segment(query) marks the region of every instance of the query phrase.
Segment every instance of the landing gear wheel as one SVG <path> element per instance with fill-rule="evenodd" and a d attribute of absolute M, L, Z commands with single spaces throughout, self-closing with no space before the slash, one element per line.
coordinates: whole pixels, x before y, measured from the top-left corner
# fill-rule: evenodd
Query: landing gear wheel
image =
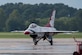
<path fill-rule="evenodd" d="M 37 44 L 38 41 L 34 42 L 34 45 L 38 45 Z"/>
<path fill-rule="evenodd" d="M 51 41 L 53 40 L 49 41 L 51 45 L 53 45 L 53 41 Z"/>
<path fill-rule="evenodd" d="M 81 55 L 77 52 L 74 52 L 73 55 Z"/>
<path fill-rule="evenodd" d="M 37 44 L 36 38 L 33 38 L 34 45 L 38 45 Z"/>

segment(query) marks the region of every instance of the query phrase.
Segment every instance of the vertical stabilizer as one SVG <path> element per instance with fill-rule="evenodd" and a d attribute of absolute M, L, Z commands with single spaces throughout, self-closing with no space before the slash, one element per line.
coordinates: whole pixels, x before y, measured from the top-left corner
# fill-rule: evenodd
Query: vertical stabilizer
<path fill-rule="evenodd" d="M 56 10 L 53 10 L 52 14 L 49 20 L 49 23 L 45 26 L 48 27 L 54 27 L 55 16 Z"/>

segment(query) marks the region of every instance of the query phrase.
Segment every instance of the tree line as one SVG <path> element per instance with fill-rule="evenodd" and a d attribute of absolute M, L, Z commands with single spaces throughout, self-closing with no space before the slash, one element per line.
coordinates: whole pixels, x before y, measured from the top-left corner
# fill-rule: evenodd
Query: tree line
<path fill-rule="evenodd" d="M 30 4 L 16 3 L 15 4 L 11 3 L 6 3 L 8 4 L 1 5 L 0 8 L 0 30 L 1 32 L 6 31 L 22 30 L 25 30 L 31 22 L 34 22 L 39 25 L 44 26 L 48 21 L 50 17 L 53 10 L 54 8 L 56 11 L 55 27 L 59 30 L 71 30 L 76 31 L 74 30 L 82 31 L 82 9 L 78 9 L 71 7 L 70 7 L 67 5 L 61 4 L 63 3 L 51 4 L 46 4 L 42 3 L 38 4 Z"/>

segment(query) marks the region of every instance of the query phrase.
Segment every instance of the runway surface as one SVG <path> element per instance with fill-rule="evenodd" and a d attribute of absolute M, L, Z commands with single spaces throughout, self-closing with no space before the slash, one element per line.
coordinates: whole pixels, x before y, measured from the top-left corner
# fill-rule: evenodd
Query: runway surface
<path fill-rule="evenodd" d="M 33 45 L 32 39 L 0 39 L 0 55 L 72 55 L 72 54 L 76 49 L 76 44 L 73 39 L 67 38 L 69 39 L 65 39 L 61 38 L 63 39 L 53 39 L 54 43 L 54 44 L 52 47 L 49 42 L 45 40 L 46 41 L 40 40 L 42 41 L 39 41 L 38 45 L 34 46 L 36 45 Z M 77 39 L 81 41 L 82 39 Z"/>

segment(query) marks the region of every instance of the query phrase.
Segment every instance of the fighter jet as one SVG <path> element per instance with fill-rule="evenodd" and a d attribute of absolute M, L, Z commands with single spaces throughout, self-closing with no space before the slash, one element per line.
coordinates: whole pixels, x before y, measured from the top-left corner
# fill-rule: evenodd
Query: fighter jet
<path fill-rule="evenodd" d="M 52 36 L 58 33 L 69 33 L 74 31 L 59 31 L 55 29 L 57 28 L 54 28 L 55 15 L 56 11 L 57 10 L 53 10 L 53 11 L 48 23 L 43 27 L 38 25 L 34 23 L 31 23 L 29 26 L 24 32 L 25 35 L 31 35 L 29 36 L 33 38 L 34 45 L 38 45 L 37 44 L 41 39 L 46 40 L 51 44 L 49 45 L 53 45 L 53 40 Z"/>

